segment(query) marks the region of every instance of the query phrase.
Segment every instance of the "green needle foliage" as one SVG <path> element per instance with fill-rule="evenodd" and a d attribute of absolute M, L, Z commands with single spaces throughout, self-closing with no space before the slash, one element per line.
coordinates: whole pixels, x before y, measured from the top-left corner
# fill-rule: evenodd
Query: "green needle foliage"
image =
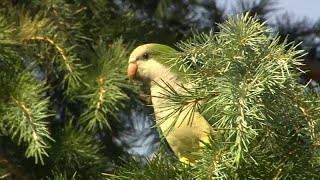
<path fill-rule="evenodd" d="M 185 94 L 180 94 L 170 87 L 162 87 L 166 89 L 166 96 L 169 101 L 168 106 L 179 105 L 181 109 L 188 103 L 195 106 L 190 111 L 197 109 L 207 118 L 214 128 L 213 141 L 204 148 L 199 155 L 199 160 L 194 165 L 194 170 L 189 172 L 195 177 L 202 179 L 300 179 L 319 178 L 320 163 L 319 158 L 319 132 L 320 102 L 318 97 L 311 94 L 307 94 L 304 86 L 298 83 L 297 79 L 302 72 L 298 68 L 301 63 L 301 58 L 305 55 L 303 51 L 295 50 L 297 46 L 285 41 L 280 44 L 279 37 L 271 35 L 271 30 L 267 28 L 256 19 L 248 14 L 231 17 L 224 23 L 219 25 L 221 32 L 214 34 L 197 34 L 191 39 L 185 42 L 180 42 L 177 46 L 182 52 L 171 56 L 172 60 L 189 74 L 187 78 L 192 87 L 186 86 Z M 152 175 L 147 178 L 156 177 Z M 173 179 L 180 177 L 176 175 Z"/>
<path fill-rule="evenodd" d="M 74 128 L 70 123 L 63 128 L 62 131 L 56 141 L 52 147 L 50 156 L 54 159 L 54 167 L 55 173 L 60 173 L 65 171 L 66 177 L 72 177 L 80 171 L 79 175 L 76 177 L 82 178 L 99 179 L 100 174 L 95 172 L 103 172 L 104 168 L 104 164 L 108 161 L 103 155 L 101 145 L 97 142 L 81 128 Z"/>
<path fill-rule="evenodd" d="M 313 47 L 312 40 L 319 35 L 315 25 L 305 28 L 298 26 L 290 29 L 285 20 L 278 29 L 281 36 L 274 36 L 265 24 L 261 24 L 267 13 L 273 9 L 268 0 L 246 5 L 243 0 L 242 9 L 257 13 L 260 20 L 245 15 L 232 17 L 224 23 L 226 16 L 215 0 L 198 1 L 172 0 L 145 1 L 104 0 L 2 0 L 0 4 L 0 179 L 267 179 L 319 179 L 319 106 L 319 97 L 305 91 L 305 86 L 298 84 L 296 80 L 300 75 L 301 59 L 314 58 L 317 53 L 310 53 L 304 57 L 304 51 L 296 50 L 308 47 Z M 191 115 L 199 110 L 212 125 L 215 131 L 212 135 L 212 142 L 206 145 L 198 155 L 200 159 L 192 165 L 180 164 L 172 155 L 160 154 L 141 162 L 140 155 L 133 155 L 128 153 L 150 152 L 147 148 L 156 149 L 159 139 L 147 126 L 153 126 L 150 108 L 145 105 L 149 97 L 144 95 L 146 87 L 129 82 L 126 76 L 128 56 L 133 48 L 143 43 L 161 43 L 169 45 L 182 39 L 176 46 L 181 52 L 166 55 L 183 71 L 189 73 L 185 80 L 194 86 L 183 87 L 186 93 L 180 94 L 169 87 L 165 87 L 169 101 L 163 108 L 173 108 L 178 112 L 183 109 L 182 104 L 187 104 Z M 290 41 L 307 39 L 307 43 L 292 45 Z M 285 42 L 286 32 L 292 34 Z M 203 34 L 192 33 L 193 28 Z"/>
<path fill-rule="evenodd" d="M 112 174 L 103 174 L 106 179 L 123 180 L 139 179 L 144 180 L 148 180 L 152 179 L 156 180 L 169 179 L 178 179 L 176 180 L 192 179 L 196 177 L 192 173 L 192 166 L 183 164 L 172 162 L 172 157 L 162 154 L 162 155 L 153 158 L 153 159 L 149 160 L 143 165 L 138 161 L 134 159 L 129 159 L 124 166 L 118 167 L 116 175 Z"/>
<path fill-rule="evenodd" d="M 72 3 L 68 3 L 64 1 L 31 1 L 15 2 L 7 0 L 5 5 L 0 4 L 0 149 L 0 178 L 24 179 L 63 178 L 97 179 L 113 164 L 112 160 L 125 153 L 115 140 L 111 130 L 115 129 L 123 123 L 118 116 L 126 106 L 129 99 L 127 93 L 133 92 L 135 88 L 126 78 L 126 66 L 129 46 L 118 36 L 114 35 L 117 30 L 109 28 L 120 24 L 113 16 L 117 11 L 110 8 L 103 8 L 111 3 L 101 0 L 90 3 L 79 1 Z M 122 22 L 126 22 L 130 17 L 120 18 Z M 128 16 L 124 12 L 122 16 Z"/>
<path fill-rule="evenodd" d="M 116 112 L 120 111 L 121 107 L 124 107 L 125 100 L 129 100 L 127 96 L 124 92 L 125 89 L 130 89 L 131 87 L 126 80 L 127 79 L 126 74 L 127 58 L 126 49 L 123 45 L 122 39 L 114 42 L 110 47 L 106 47 L 102 45 L 96 50 L 98 56 L 92 63 L 88 71 L 90 79 L 88 79 L 88 90 L 85 94 L 81 96 L 85 102 L 89 102 L 87 103 L 88 109 L 82 114 L 81 122 L 85 125 L 88 130 L 96 130 L 97 124 L 100 129 L 104 127 L 111 128 L 108 118 L 108 114 L 114 118 L 118 118 Z M 111 70 L 110 67 L 114 67 Z"/>
<path fill-rule="evenodd" d="M 217 165 L 224 167 L 214 174 L 224 174 L 228 178 L 234 177 L 241 178 L 249 177 L 256 178 L 289 178 L 314 177 L 319 167 L 317 144 L 318 138 L 314 133 L 320 131 L 315 126 L 319 118 L 319 108 L 313 108 L 319 105 L 319 99 L 315 98 L 312 102 L 305 92 L 303 86 L 297 83 L 297 79 L 301 73 L 297 67 L 301 64 L 302 51 L 295 50 L 295 46 L 289 43 L 279 43 L 279 38 L 270 36 L 270 30 L 266 28 L 255 19 L 246 15 L 233 17 L 220 26 L 222 31 L 209 39 L 180 44 L 184 51 L 196 53 L 187 56 L 207 63 L 197 69 L 198 73 L 190 76 L 196 79 L 197 88 L 205 98 L 204 114 L 208 114 L 211 123 L 218 131 L 223 130 L 223 141 L 225 150 L 213 155 L 223 157 L 222 163 Z M 204 72 L 208 76 L 203 76 Z"/>
<path fill-rule="evenodd" d="M 49 100 L 44 95 L 43 89 L 45 85 L 34 82 L 31 78 L 31 74 L 20 74 L 16 79 L 9 79 L 7 76 L 5 80 L 9 80 L 10 82 L 6 81 L 2 81 L 1 84 L 6 90 L 11 89 L 10 93 L 6 92 L 1 93 L 4 102 L 2 102 L 0 108 L 1 110 L 0 129 L 2 133 L 11 137 L 19 145 L 23 143 L 28 146 L 25 153 L 26 157 L 34 157 L 37 164 L 39 160 L 43 165 L 43 156 L 48 156 L 46 150 L 49 146 L 48 142 L 53 140 L 50 136 L 47 125 L 48 125 L 47 119 L 50 115 L 48 109 Z M 2 77 L 6 75 L 1 73 Z M 26 91 L 19 91 L 23 89 Z"/>

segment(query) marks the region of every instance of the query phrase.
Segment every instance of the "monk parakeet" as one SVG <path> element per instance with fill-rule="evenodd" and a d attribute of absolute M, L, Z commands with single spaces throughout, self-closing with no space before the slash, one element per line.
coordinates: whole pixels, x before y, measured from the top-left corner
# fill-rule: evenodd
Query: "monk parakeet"
<path fill-rule="evenodd" d="M 193 163 L 195 160 L 193 153 L 197 151 L 203 142 L 209 142 L 209 135 L 211 127 L 201 114 L 196 111 L 191 113 L 192 109 L 192 106 L 185 104 L 181 111 L 177 112 L 174 108 L 163 108 L 169 105 L 169 100 L 164 97 L 167 88 L 173 88 L 178 93 L 183 93 L 182 85 L 188 87 L 183 71 L 179 71 L 179 67 L 173 66 L 173 62 L 163 56 L 164 53 L 176 53 L 177 51 L 168 46 L 160 44 L 144 44 L 134 49 L 129 58 L 128 73 L 129 79 L 140 80 L 150 87 L 151 99 L 155 114 L 157 127 L 160 127 L 162 134 L 173 151 L 180 161 Z"/>

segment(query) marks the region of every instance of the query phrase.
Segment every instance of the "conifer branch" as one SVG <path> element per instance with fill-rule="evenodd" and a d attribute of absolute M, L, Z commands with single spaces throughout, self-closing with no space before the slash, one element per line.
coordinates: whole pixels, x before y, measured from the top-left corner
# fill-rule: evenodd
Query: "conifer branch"
<path fill-rule="evenodd" d="M 0 179 L 101 179 L 101 172 L 106 171 L 105 178 L 122 180 L 127 179 L 271 179 L 319 179 L 320 159 L 319 161 L 320 133 L 319 118 L 320 114 L 319 98 L 305 92 L 303 87 L 297 84 L 296 80 L 304 53 L 296 48 L 304 48 L 316 39 L 319 33 L 315 25 L 308 26 L 305 19 L 297 23 L 277 23 L 282 37 L 276 35 L 261 22 L 274 7 L 270 0 L 261 0 L 256 3 L 242 3 L 243 10 L 252 12 L 232 17 L 226 22 L 221 24 L 225 16 L 216 6 L 216 1 L 173 1 L 165 0 L 149 2 L 145 1 L 111 1 L 101 0 L 89 1 L 51 0 L 47 1 L 33 0 L 4 0 L 0 8 Z M 130 151 L 138 144 L 132 144 L 128 147 L 118 142 L 133 128 L 127 127 L 122 115 L 128 112 L 138 120 L 141 113 L 131 109 L 131 101 L 134 96 L 130 96 L 138 87 L 129 83 L 126 77 L 127 58 L 129 48 L 123 45 L 133 40 L 137 43 L 155 41 L 169 45 L 190 35 L 189 26 L 195 23 L 198 32 L 206 32 L 210 28 L 214 29 L 209 33 L 195 33 L 189 40 L 178 43 L 177 47 L 181 52 L 167 54 L 171 61 L 182 71 L 186 72 L 186 83 L 193 85 L 184 87 L 184 95 L 176 92 L 168 86 L 162 87 L 168 91 L 160 98 L 166 98 L 168 104 L 163 102 L 163 110 L 170 109 L 174 111 L 173 116 L 185 111 L 185 116 L 193 116 L 198 110 L 213 127 L 212 141 L 206 145 L 198 155 L 199 159 L 192 167 L 179 163 L 170 156 L 157 156 L 150 159 L 131 159 L 127 162 L 119 161 L 119 156 L 126 158 L 128 154 L 116 153 L 118 146 Z M 147 17 L 156 7 L 163 12 L 158 16 Z M 289 42 L 294 39 L 298 41 L 304 39 L 304 44 L 293 46 Z M 290 36 L 288 41 L 284 40 L 287 32 Z M 124 41 L 114 39 L 123 36 Z M 139 141 L 145 140 L 140 134 Z"/>
<path fill-rule="evenodd" d="M 41 36 L 37 36 L 33 37 L 30 37 L 24 40 L 36 40 L 43 41 L 47 42 L 55 48 L 61 56 L 65 65 L 67 70 L 68 70 L 69 73 L 72 73 L 73 71 L 70 64 L 68 60 L 64 49 L 59 45 L 51 39 L 49 37 Z"/>
<path fill-rule="evenodd" d="M 101 45 L 97 51 L 98 59 L 92 67 L 94 67 L 92 74 L 94 81 L 90 79 L 93 82 L 88 82 L 92 86 L 88 86 L 88 90 L 87 94 L 79 96 L 83 98 L 87 101 L 88 109 L 82 114 L 81 118 L 81 122 L 86 124 L 86 129 L 95 131 L 96 127 L 101 128 L 105 126 L 109 129 L 111 129 L 110 121 L 109 116 L 110 116 L 118 120 L 117 110 L 123 106 L 123 102 L 128 98 L 123 92 L 123 90 L 131 88 L 131 86 L 127 84 L 126 79 L 124 71 L 125 64 L 127 60 L 123 45 L 121 39 L 116 41 L 106 48 L 105 45 Z M 124 75 L 119 75 L 120 72 Z"/>
<path fill-rule="evenodd" d="M 43 155 L 48 156 L 48 155 L 44 149 L 47 148 L 47 144 L 45 143 L 43 138 L 41 134 L 45 136 L 40 130 L 40 128 L 36 122 L 37 122 L 36 116 L 31 109 L 27 107 L 27 106 L 24 101 L 19 100 L 12 96 L 11 97 L 11 98 L 16 105 L 20 108 L 23 113 L 24 117 L 26 118 L 22 118 L 28 121 L 26 123 L 27 127 L 13 127 L 15 126 L 10 127 L 10 130 L 13 131 L 12 137 L 14 138 L 19 132 L 18 145 L 19 143 L 20 145 L 21 141 L 26 141 L 28 144 L 29 142 L 28 147 L 26 151 L 26 155 L 27 157 L 34 156 L 35 158 L 36 164 L 38 160 L 38 158 L 43 165 L 44 162 L 42 157 Z M 20 122 L 21 125 L 23 125 L 23 122 Z M 25 137 L 21 137 L 21 133 L 23 136 Z M 17 129 L 15 130 L 12 129 Z"/>
<path fill-rule="evenodd" d="M 35 157 L 35 163 L 39 162 L 44 163 L 43 156 L 48 156 L 46 151 L 49 147 L 47 140 L 53 140 L 50 136 L 47 126 L 48 122 L 45 122 L 50 115 L 48 112 L 48 99 L 44 97 L 44 86 L 42 83 L 36 82 L 32 78 L 30 73 L 21 73 L 16 75 L 16 77 L 11 79 L 9 78 L 7 82 L 0 81 L 1 85 L 7 88 L 8 91 L 4 91 L 2 95 L 7 99 L 4 101 L 0 101 L 0 125 L 3 129 L 5 135 L 9 137 L 19 145 L 23 144 L 26 148 L 25 155 L 27 157 Z"/>
<path fill-rule="evenodd" d="M 299 168 L 314 166 L 309 161 L 314 162 L 316 154 L 311 154 L 315 146 L 314 121 L 311 115 L 318 114 L 315 109 L 308 106 L 306 102 L 307 98 L 303 92 L 302 88 L 295 80 L 301 72 L 296 68 L 304 54 L 301 50 L 296 50 L 297 46 L 287 42 L 279 43 L 279 37 L 274 37 L 269 34 L 271 30 L 265 27 L 265 23 L 261 23 L 254 17 L 250 17 L 248 13 L 240 16 L 232 17 L 225 23 L 220 26 L 222 30 L 213 37 L 200 35 L 186 42 L 179 43 L 177 47 L 183 51 L 176 57 L 171 59 L 182 71 L 189 68 L 195 73 L 186 75 L 188 82 L 194 86 L 186 87 L 186 94 L 175 92 L 169 85 L 165 84 L 163 97 L 169 102 L 162 106 L 166 109 L 184 106 L 190 102 L 196 102 L 199 97 L 209 104 L 205 106 L 204 112 L 209 113 L 210 120 L 217 130 L 224 130 L 222 141 L 212 142 L 222 145 L 213 150 L 211 159 L 206 155 L 202 155 L 205 160 L 210 160 L 211 164 L 205 163 L 199 165 L 200 169 L 208 165 L 215 169 L 214 175 L 227 178 L 235 177 L 239 178 L 248 177 L 249 173 L 245 175 L 241 173 L 245 169 L 255 173 L 255 168 L 267 168 L 264 175 L 273 178 L 288 176 L 294 171 L 289 164 L 299 160 L 298 156 L 304 156 L 310 160 L 301 162 Z M 221 160 L 218 165 L 212 157 L 216 157 L 220 153 Z M 302 149 L 309 149 L 310 154 L 304 154 Z M 258 162 L 269 162 L 263 167 Z M 274 154 L 271 158 L 267 154 Z M 209 172 L 207 177 L 212 177 Z M 273 174 L 267 174 L 270 170 Z"/>
<path fill-rule="evenodd" d="M 56 162 L 55 167 L 56 170 L 60 170 L 56 173 L 63 171 L 70 177 L 76 177 L 79 172 L 76 171 L 81 168 L 81 171 L 87 171 L 85 172 L 81 172 L 81 174 L 87 174 L 91 177 L 97 177 L 93 179 L 100 179 L 100 174 L 103 170 L 103 166 L 106 162 L 106 160 L 102 153 L 104 149 L 102 148 L 101 144 L 96 141 L 94 137 L 90 136 L 83 128 L 76 126 L 75 128 L 72 124 L 71 120 L 60 132 L 56 142 L 52 146 L 52 150 L 50 156 Z M 65 171 L 67 167 L 70 171 Z"/>
<path fill-rule="evenodd" d="M 99 96 L 96 107 L 96 111 L 98 111 L 101 107 L 102 101 L 103 103 L 104 96 L 106 92 L 105 88 L 104 87 L 104 78 L 101 77 L 97 79 L 97 81 L 99 88 L 99 93 L 98 91 Z"/>
<path fill-rule="evenodd" d="M 20 101 L 19 101 L 13 97 L 11 95 L 11 99 L 15 102 L 18 107 L 20 107 L 20 108 L 24 113 L 25 116 L 26 114 L 27 119 L 31 119 L 32 118 L 30 113 L 30 109 L 29 109 L 25 106 L 24 102 Z"/>

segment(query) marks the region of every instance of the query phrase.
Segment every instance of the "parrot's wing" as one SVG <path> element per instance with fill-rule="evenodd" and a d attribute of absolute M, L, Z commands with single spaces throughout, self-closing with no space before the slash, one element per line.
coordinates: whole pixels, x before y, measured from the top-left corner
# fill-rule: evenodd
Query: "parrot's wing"
<path fill-rule="evenodd" d="M 172 150 L 179 159 L 180 161 L 185 162 L 194 162 L 195 158 L 193 153 L 198 151 L 200 147 L 204 145 L 204 143 L 209 143 L 209 137 L 212 129 L 208 122 L 204 118 L 199 112 L 193 110 L 191 105 L 185 107 L 183 111 L 179 112 L 169 117 L 159 125 L 160 129 L 161 129 L 162 135 L 166 140 Z"/>

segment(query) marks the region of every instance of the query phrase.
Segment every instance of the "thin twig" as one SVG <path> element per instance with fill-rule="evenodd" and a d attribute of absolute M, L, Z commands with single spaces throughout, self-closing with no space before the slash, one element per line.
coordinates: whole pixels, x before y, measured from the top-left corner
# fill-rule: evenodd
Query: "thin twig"
<path fill-rule="evenodd" d="M 50 38 L 43 36 L 34 36 L 36 37 L 32 37 L 25 39 L 28 40 L 36 40 L 45 41 L 49 43 L 50 44 L 55 47 L 61 56 L 66 66 L 67 70 L 71 73 L 72 73 L 72 69 L 67 59 L 67 56 L 66 55 L 65 50 L 52 40 Z"/>
<path fill-rule="evenodd" d="M 99 95 L 98 101 L 97 103 L 96 110 L 100 109 L 101 105 L 103 101 L 104 96 L 106 91 L 104 87 L 104 79 L 101 77 L 97 79 L 97 80 L 99 87 L 99 93 L 98 91 Z"/>

